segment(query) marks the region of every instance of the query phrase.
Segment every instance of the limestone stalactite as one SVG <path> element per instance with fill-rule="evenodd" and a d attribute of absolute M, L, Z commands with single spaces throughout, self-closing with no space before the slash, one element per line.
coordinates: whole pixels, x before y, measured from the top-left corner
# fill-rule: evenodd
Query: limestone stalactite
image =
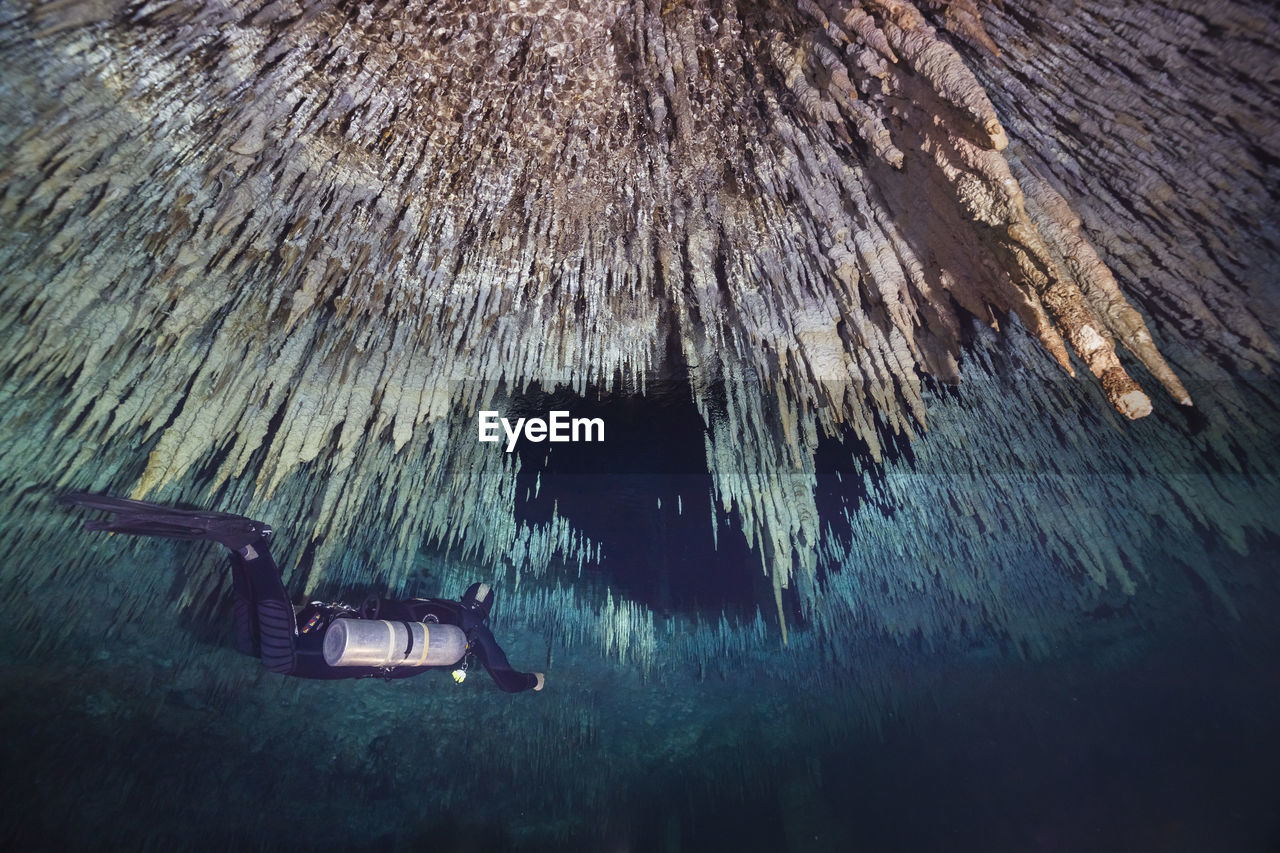
<path fill-rule="evenodd" d="M 1032 155 L 995 106 L 999 75 L 974 73 L 1026 52 L 1008 33 L 1007 17 L 967 1 L 914 6 L 901 0 L 778 3 L 532 2 L 488 8 L 456 3 L 65 2 L 38 7 L 7 3 L 1 33 L 5 87 L 0 316 L 10 400 L 55 387 L 58 407 L 40 457 L 67 482 L 128 485 L 136 495 L 219 493 L 291 516 L 317 545 L 310 583 L 366 571 L 361 556 L 404 567 L 423 537 L 517 570 L 599 553 L 563 520 L 535 530 L 513 517 L 516 462 L 473 438 L 477 410 L 501 409 L 532 383 L 590 393 L 640 394 L 674 338 L 706 425 L 706 458 L 720 505 L 736 512 L 780 594 L 798 576 L 810 590 L 821 548 L 813 457 L 823 436 L 860 444 L 878 461 L 892 436 L 914 437 L 927 425 L 924 382 L 962 380 L 962 337 L 967 315 L 994 326 L 1013 313 L 1069 374 L 1078 358 L 1128 419 L 1150 414 L 1153 403 L 1124 366 L 1126 349 L 1182 404 L 1192 399 L 1074 210 L 1073 187 Z M 1235 330 L 1227 355 L 1264 366 L 1276 355 L 1267 328 L 1211 284 L 1200 292 L 1173 279 L 1168 289 L 1201 322 Z M 980 51 L 965 60 L 946 31 Z"/>

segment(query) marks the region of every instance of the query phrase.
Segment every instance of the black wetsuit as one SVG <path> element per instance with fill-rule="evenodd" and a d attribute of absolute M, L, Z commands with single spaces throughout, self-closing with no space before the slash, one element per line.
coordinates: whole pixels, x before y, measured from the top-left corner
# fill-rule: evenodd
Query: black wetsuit
<path fill-rule="evenodd" d="M 360 614 L 337 605 L 310 604 L 296 615 L 284 588 L 279 571 L 269 552 L 269 538 L 263 537 L 249 547 L 231 551 L 237 648 L 244 653 L 260 657 L 268 670 L 306 678 L 329 679 L 374 677 L 403 678 L 420 674 L 431 667 L 330 667 L 323 658 L 322 649 L 324 629 L 334 617 L 360 618 Z M 444 599 L 413 599 L 405 601 L 380 600 L 377 618 L 393 621 L 424 621 L 459 626 L 467 636 L 468 656 L 474 655 L 501 689 L 511 693 L 531 689 L 538 683 L 535 675 L 514 670 L 485 623 L 487 612 Z"/>

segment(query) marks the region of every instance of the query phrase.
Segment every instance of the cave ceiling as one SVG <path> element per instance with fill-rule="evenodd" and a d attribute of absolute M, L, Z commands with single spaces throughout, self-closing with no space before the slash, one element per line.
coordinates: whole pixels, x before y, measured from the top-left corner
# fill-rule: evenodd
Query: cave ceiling
<path fill-rule="evenodd" d="M 314 543 L 309 584 L 344 566 L 343 548 L 386 559 L 388 583 L 425 538 L 491 564 L 600 554 L 564 517 L 537 526 L 515 517 L 516 458 L 474 440 L 477 411 L 506 408 L 531 386 L 585 395 L 645 395 L 655 375 L 681 374 L 702 419 L 712 500 L 734 516 L 776 592 L 815 573 L 822 539 L 814 456 L 831 439 L 875 464 L 899 441 L 930 440 L 929 389 L 965 381 L 970 327 L 1024 328 L 1063 378 L 1096 388 L 1125 424 L 1164 405 L 1197 405 L 1184 369 L 1168 361 L 1143 315 L 1158 314 L 1175 350 L 1222 370 L 1259 373 L 1275 362 L 1262 258 L 1274 256 L 1276 101 L 1274 22 L 1237 3 L 1211 21 L 1188 3 L 1145 8 L 1102 2 L 978 8 L 970 2 L 526 2 L 64 2 L 4 5 L 3 318 L 10 395 L 57 395 L 35 455 L 66 484 L 265 507 Z M 1230 75 L 1246 80 L 1200 125 L 1190 118 Z M 1238 228 L 1261 230 L 1256 257 L 1228 235 Z M 1205 43 L 1233 45 L 1222 60 L 1206 55 Z"/>

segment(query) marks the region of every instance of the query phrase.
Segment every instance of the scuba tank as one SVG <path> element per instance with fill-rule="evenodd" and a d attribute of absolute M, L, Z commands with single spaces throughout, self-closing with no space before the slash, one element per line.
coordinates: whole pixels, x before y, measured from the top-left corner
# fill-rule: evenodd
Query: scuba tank
<path fill-rule="evenodd" d="M 364 667 L 419 667 L 448 666 L 458 663 L 466 654 L 467 638 L 459 626 L 434 623 L 406 622 L 340 617 L 334 619 L 327 628 L 323 640 L 324 661 L 331 667 L 359 666 Z"/>

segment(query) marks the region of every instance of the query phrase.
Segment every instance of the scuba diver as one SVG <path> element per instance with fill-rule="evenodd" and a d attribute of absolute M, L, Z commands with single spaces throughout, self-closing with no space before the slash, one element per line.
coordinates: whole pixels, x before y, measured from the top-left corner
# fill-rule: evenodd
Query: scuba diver
<path fill-rule="evenodd" d="M 402 601 L 370 597 L 359 610 L 340 604 L 311 603 L 295 612 L 269 548 L 273 532 L 268 525 L 239 515 L 199 510 L 186 510 L 115 496 L 74 493 L 63 496 L 63 503 L 114 514 L 110 519 L 85 521 L 85 529 L 128 534 L 217 542 L 230 550 L 237 651 L 260 658 L 268 671 L 308 678 L 410 677 L 432 668 L 453 668 L 453 678 L 461 684 L 472 657 L 481 663 L 502 691 L 542 690 L 544 674 L 514 671 L 486 624 L 495 596 L 487 583 L 472 583 L 460 601 L 416 598 Z"/>

